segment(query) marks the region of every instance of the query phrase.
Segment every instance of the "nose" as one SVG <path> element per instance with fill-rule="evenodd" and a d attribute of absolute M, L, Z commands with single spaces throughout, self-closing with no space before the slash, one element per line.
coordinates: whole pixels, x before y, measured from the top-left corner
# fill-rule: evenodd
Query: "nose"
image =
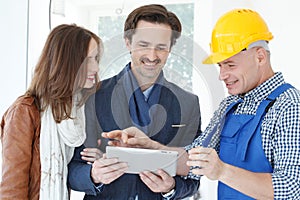
<path fill-rule="evenodd" d="M 149 48 L 147 55 L 148 59 L 151 61 L 152 61 L 156 60 L 158 56 L 157 55 L 157 50 L 154 48 Z"/>
<path fill-rule="evenodd" d="M 100 69 L 99 64 L 97 61 L 94 61 L 93 64 L 91 64 L 89 68 L 90 70 L 91 71 L 97 73 L 98 73 Z"/>
<path fill-rule="evenodd" d="M 223 81 L 228 78 L 229 74 L 228 76 L 228 71 L 225 66 L 220 65 L 219 71 L 220 69 L 219 76 L 219 80 Z"/>

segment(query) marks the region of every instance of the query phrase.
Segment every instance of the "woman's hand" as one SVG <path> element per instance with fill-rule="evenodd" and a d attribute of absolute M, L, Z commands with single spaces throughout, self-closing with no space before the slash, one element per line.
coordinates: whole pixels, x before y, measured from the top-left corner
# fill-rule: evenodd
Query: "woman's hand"
<path fill-rule="evenodd" d="M 91 164 L 98 159 L 102 157 L 103 153 L 97 148 L 86 148 L 80 153 L 81 155 L 82 160 L 84 160 L 88 162 L 88 164 Z"/>
<path fill-rule="evenodd" d="M 88 161 L 86 162 L 89 164 L 91 164 L 98 159 L 99 159 L 103 156 L 103 152 L 101 152 L 98 148 L 94 147 L 95 148 L 88 148 L 82 149 L 84 150 L 80 153 L 81 155 L 82 160 Z M 101 142 L 100 138 L 97 142 L 98 143 L 98 147 L 100 146 Z"/>

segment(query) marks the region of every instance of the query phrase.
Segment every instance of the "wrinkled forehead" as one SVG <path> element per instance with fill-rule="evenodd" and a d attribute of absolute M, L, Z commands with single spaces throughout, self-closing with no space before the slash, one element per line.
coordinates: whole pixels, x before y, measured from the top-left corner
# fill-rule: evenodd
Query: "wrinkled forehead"
<path fill-rule="evenodd" d="M 250 51 L 254 50 L 252 49 L 248 50 L 245 50 L 241 51 L 238 53 L 218 63 L 220 65 L 228 64 L 233 63 L 238 63 L 242 61 L 243 62 L 246 56 L 247 57 L 248 57 L 250 52 Z"/>
<path fill-rule="evenodd" d="M 172 31 L 170 26 L 165 24 L 162 24 L 145 22 L 143 23 L 138 23 L 138 25 L 134 32 L 133 36 L 132 37 L 132 41 L 134 42 L 142 41 L 151 43 L 156 44 L 169 44 L 171 41 Z"/>

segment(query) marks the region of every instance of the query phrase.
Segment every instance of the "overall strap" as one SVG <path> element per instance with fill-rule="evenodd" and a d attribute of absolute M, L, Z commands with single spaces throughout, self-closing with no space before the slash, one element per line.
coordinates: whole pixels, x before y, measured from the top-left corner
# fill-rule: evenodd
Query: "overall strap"
<path fill-rule="evenodd" d="M 207 135 L 205 138 L 204 140 L 203 138 L 202 145 L 204 147 L 209 147 L 211 141 L 213 136 L 218 133 L 217 131 L 219 126 L 219 130 L 222 130 L 224 125 L 226 116 L 229 111 L 233 109 L 240 103 L 242 102 L 242 99 L 240 99 L 236 101 L 231 103 L 226 109 L 224 113 L 220 116 L 219 121 Z"/>
<path fill-rule="evenodd" d="M 285 83 L 279 86 L 269 95 L 267 99 L 271 99 L 274 100 L 282 93 L 290 88 L 294 88 L 291 84 Z"/>
<path fill-rule="evenodd" d="M 265 112 L 266 113 L 268 112 L 269 108 L 273 107 L 272 106 L 275 102 L 277 97 L 286 90 L 290 88 L 294 88 L 291 84 L 285 83 L 281 85 L 274 90 L 267 98 L 267 100 L 271 101 L 270 102 L 268 106 L 266 107 Z"/>
<path fill-rule="evenodd" d="M 247 130 L 252 133 L 254 133 L 257 128 L 258 128 L 262 121 L 262 120 L 269 109 L 275 102 L 277 97 L 281 94 L 288 89 L 293 87 L 292 85 L 285 83 L 276 88 L 267 98 L 267 99 L 262 101 L 259 106 L 256 113 L 254 118 L 252 122 L 252 126 L 249 126 L 254 130 Z M 253 136 L 244 139 L 246 140 L 245 143 L 246 145 L 241 148 L 244 148 L 239 150 L 240 154 L 242 160 L 245 160 L 247 151 L 248 144 L 252 137 Z"/>

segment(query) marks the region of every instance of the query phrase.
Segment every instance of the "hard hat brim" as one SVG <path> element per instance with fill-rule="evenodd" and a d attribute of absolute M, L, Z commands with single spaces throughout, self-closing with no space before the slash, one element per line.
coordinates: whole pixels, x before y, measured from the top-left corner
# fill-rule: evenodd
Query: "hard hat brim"
<path fill-rule="evenodd" d="M 228 54 L 214 53 L 210 55 L 201 62 L 204 64 L 216 64 L 229 58 L 238 53 L 234 52 L 234 53 Z"/>

